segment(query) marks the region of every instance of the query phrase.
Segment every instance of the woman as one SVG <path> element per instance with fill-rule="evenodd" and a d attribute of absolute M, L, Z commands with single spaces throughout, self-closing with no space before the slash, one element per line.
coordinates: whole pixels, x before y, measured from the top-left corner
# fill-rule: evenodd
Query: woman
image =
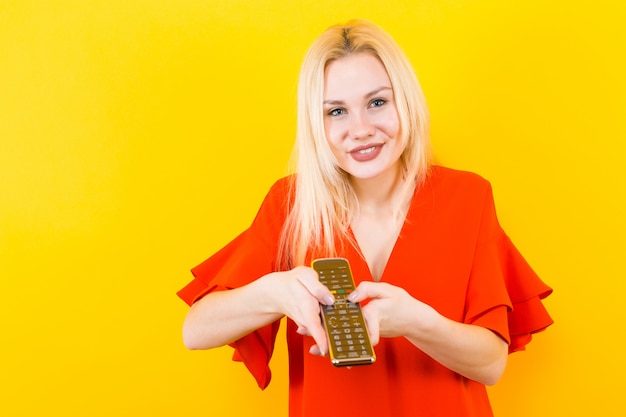
<path fill-rule="evenodd" d="M 489 183 L 476 175 L 432 165 L 428 137 L 428 118 L 424 98 L 411 66 L 395 42 L 377 26 L 363 21 L 354 21 L 327 29 L 311 46 L 301 69 L 298 103 L 297 174 L 278 181 L 269 192 L 252 225 L 226 247 L 193 270 L 195 279 L 178 294 L 192 306 L 183 326 L 184 342 L 189 349 L 205 349 L 230 344 L 235 348 L 235 358 L 244 362 L 262 389 L 269 384 L 269 364 L 280 319 L 286 316 L 290 374 L 290 416 L 342 415 L 347 411 L 367 416 L 492 416 L 485 386 L 496 382 L 504 370 L 508 353 L 524 348 L 533 334 L 553 323 L 540 301 L 551 292 L 524 261 L 497 222 Z M 376 364 L 348 369 L 333 367 L 327 357 L 328 342 L 319 318 L 320 304 L 333 304 L 333 296 L 309 266 L 313 258 L 335 256 L 349 259 L 358 286 L 350 300 L 361 303 L 377 356 Z M 342 406 L 326 399 L 338 397 Z"/>

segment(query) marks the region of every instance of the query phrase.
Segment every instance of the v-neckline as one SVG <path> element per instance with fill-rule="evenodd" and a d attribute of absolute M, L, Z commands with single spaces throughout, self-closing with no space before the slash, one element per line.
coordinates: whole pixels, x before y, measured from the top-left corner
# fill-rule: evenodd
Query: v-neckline
<path fill-rule="evenodd" d="M 368 275 L 368 280 L 376 282 L 384 282 L 390 264 L 394 258 L 394 254 L 398 251 L 398 247 L 402 242 L 402 237 L 405 233 L 405 229 L 407 228 L 407 219 L 411 219 L 411 215 L 414 210 L 414 206 L 419 192 L 419 188 L 423 188 L 423 183 L 422 186 L 418 186 L 414 191 L 404 218 L 403 222 L 395 239 L 391 250 L 380 275 L 377 280 L 373 274 L 369 264 L 362 251 L 351 226 L 348 227 L 348 233 L 352 244 L 350 245 L 355 252 L 367 271 Z"/>

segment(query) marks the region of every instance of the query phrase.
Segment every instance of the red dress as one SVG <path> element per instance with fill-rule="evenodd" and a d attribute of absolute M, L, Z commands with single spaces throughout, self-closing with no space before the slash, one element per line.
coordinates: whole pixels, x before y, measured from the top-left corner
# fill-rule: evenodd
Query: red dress
<path fill-rule="evenodd" d="M 415 194 L 402 229 L 380 281 L 401 287 L 448 318 L 489 328 L 508 342 L 510 352 L 523 349 L 534 334 L 553 323 L 541 301 L 553 291 L 539 279 L 508 238 L 498 223 L 489 183 L 475 174 L 434 166 L 431 175 Z M 355 415 L 384 417 L 421 416 L 493 416 L 484 385 L 461 376 L 430 358 L 404 338 L 382 338 L 375 348 L 377 359 L 375 364 L 348 369 L 332 367 L 329 359 L 308 354 L 313 338 L 297 335 L 292 320 L 287 320 L 287 338 L 289 353 L 290 417 Z M 190 305 L 208 292 L 239 287 L 275 270 L 277 243 L 286 212 L 287 179 L 281 179 L 271 188 L 250 228 L 210 258 L 192 270 L 195 278 L 177 294 Z M 269 366 L 279 322 L 256 331 L 232 344 L 235 349 L 234 359 L 243 361 L 263 389 L 271 379 Z M 347 242 L 339 256 L 349 259 L 356 283 L 372 279 L 367 265 L 355 248 Z M 326 389 L 332 380 L 332 390 Z"/>

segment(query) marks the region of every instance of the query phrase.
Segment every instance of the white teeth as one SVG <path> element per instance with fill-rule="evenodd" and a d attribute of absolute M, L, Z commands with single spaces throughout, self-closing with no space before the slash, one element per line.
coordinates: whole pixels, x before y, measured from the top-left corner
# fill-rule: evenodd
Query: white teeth
<path fill-rule="evenodd" d="M 364 149 L 358 151 L 358 153 L 363 154 L 371 153 L 375 148 L 376 147 L 372 147 Z"/>

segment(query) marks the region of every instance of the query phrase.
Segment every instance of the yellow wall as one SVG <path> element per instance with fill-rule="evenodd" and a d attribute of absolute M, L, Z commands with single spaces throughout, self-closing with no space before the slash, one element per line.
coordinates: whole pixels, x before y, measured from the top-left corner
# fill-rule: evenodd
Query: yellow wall
<path fill-rule="evenodd" d="M 301 58 L 312 39 L 328 25 L 357 16 L 381 23 L 404 46 L 422 81 L 432 112 L 434 146 L 443 164 L 475 171 L 492 180 L 501 222 L 534 267 L 556 292 L 546 303 L 558 324 L 532 342 L 527 352 L 513 355 L 504 379 L 490 391 L 499 416 L 624 416 L 623 380 L 626 369 L 623 348 L 626 243 L 625 237 L 626 50 L 624 1 L 471 0 L 337 1 L 162 0 L 20 1 L 0 3 L 0 403 L 0 415 L 129 416 L 232 415 L 286 416 L 285 348 L 280 346 L 274 361 L 274 382 L 262 393 L 240 365 L 231 363 L 228 347 L 207 352 L 187 352 L 182 346 L 179 329 L 187 307 L 173 294 L 191 278 L 188 271 L 248 225 L 269 185 L 284 173 L 294 132 L 296 79 Z"/>

